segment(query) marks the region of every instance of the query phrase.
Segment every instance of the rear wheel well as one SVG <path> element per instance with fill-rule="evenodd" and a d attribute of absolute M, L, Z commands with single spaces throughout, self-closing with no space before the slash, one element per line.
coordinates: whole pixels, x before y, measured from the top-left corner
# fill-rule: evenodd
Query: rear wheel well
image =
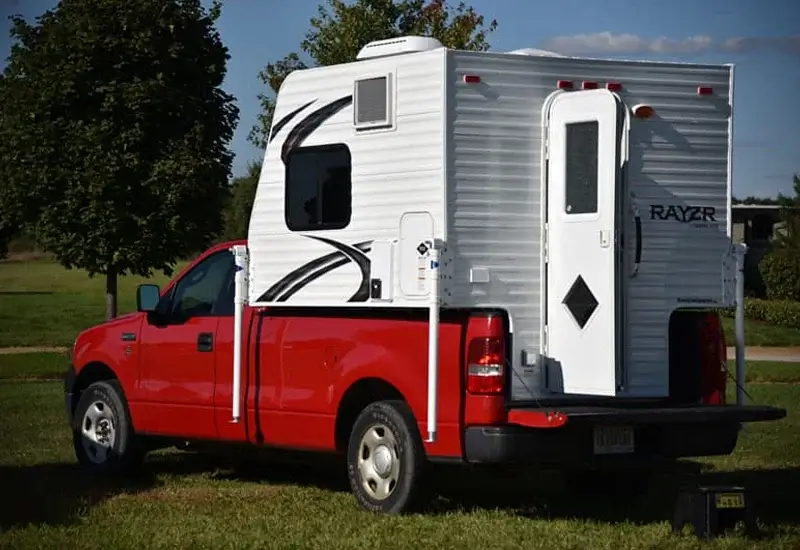
<path fill-rule="evenodd" d="M 406 401 L 401 392 L 388 382 L 377 378 L 366 378 L 358 381 L 349 387 L 342 397 L 337 411 L 335 427 L 335 442 L 337 451 L 342 452 L 346 451 L 351 430 L 360 412 L 372 403 L 385 400 L 399 400 Z"/>
<path fill-rule="evenodd" d="M 117 380 L 118 378 L 111 368 L 101 362 L 91 362 L 83 367 L 77 377 L 73 389 L 72 401 L 70 402 L 71 411 L 74 412 L 83 391 L 95 382 L 106 380 Z"/>

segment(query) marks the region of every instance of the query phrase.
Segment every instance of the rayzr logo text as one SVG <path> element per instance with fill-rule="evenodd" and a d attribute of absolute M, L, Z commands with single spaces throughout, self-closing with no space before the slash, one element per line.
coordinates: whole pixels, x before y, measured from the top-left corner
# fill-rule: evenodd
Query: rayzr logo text
<path fill-rule="evenodd" d="M 716 211 L 715 207 L 705 206 L 660 205 L 654 204 L 650 206 L 650 220 L 672 220 L 682 223 L 705 222 L 716 222 L 715 215 Z"/>

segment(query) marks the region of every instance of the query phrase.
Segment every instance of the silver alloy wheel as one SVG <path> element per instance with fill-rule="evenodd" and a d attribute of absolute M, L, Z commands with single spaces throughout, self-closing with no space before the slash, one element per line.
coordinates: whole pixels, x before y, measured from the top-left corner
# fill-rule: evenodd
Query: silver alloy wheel
<path fill-rule="evenodd" d="M 400 463 L 397 451 L 397 441 L 391 431 L 385 425 L 372 425 L 363 436 L 359 444 L 358 466 L 364 490 L 375 500 L 384 500 L 392 494 L 397 485 L 400 471 Z"/>
<path fill-rule="evenodd" d="M 102 401 L 93 401 L 84 414 L 81 426 L 82 438 L 82 444 L 88 458 L 95 464 L 102 464 L 108 459 L 115 442 L 116 430 L 116 419 L 110 407 Z"/>

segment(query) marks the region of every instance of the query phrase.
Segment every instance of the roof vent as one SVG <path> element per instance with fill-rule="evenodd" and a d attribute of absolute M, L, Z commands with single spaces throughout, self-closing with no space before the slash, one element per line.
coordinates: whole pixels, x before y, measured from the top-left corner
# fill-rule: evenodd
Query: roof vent
<path fill-rule="evenodd" d="M 511 54 L 522 55 L 535 56 L 552 57 L 566 57 L 562 55 L 555 52 L 540 49 L 532 48 L 524 48 L 507 52 Z"/>
<path fill-rule="evenodd" d="M 360 50 L 356 57 L 358 60 L 398 55 L 408 53 L 427 51 L 444 47 L 443 44 L 436 39 L 431 37 L 413 36 L 407 36 L 376 41 L 367 44 Z"/>

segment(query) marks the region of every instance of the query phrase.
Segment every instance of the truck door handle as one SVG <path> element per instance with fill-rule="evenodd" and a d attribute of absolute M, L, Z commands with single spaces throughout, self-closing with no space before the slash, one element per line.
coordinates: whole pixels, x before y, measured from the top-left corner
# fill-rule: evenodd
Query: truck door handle
<path fill-rule="evenodd" d="M 199 333 L 197 340 L 197 350 L 201 352 L 209 352 L 213 350 L 213 333 Z"/>

